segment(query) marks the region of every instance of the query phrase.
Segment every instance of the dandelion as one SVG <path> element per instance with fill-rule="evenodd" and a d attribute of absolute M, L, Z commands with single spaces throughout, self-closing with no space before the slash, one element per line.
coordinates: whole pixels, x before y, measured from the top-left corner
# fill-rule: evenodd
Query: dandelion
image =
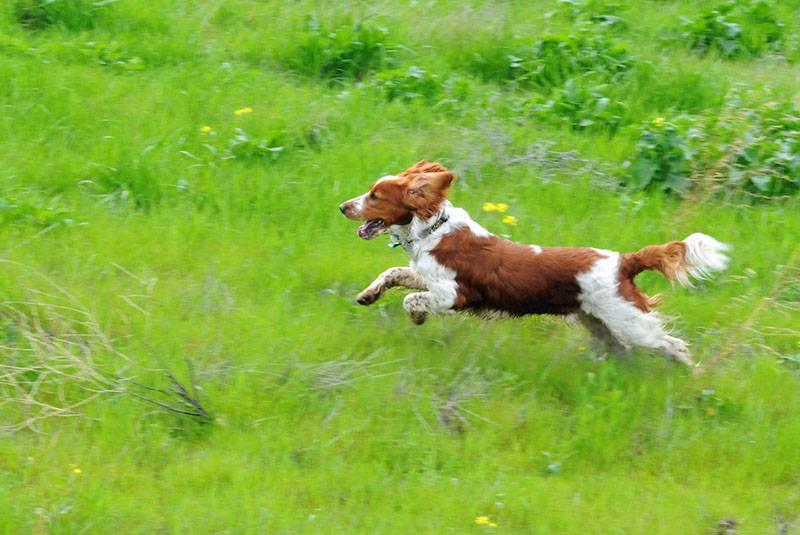
<path fill-rule="evenodd" d="M 507 215 L 502 218 L 502 222 L 509 225 L 517 225 L 517 219 L 515 216 L 511 215 Z"/>
<path fill-rule="evenodd" d="M 652 126 L 659 128 L 663 126 L 666 120 L 662 117 L 656 117 L 652 122 Z"/>
<path fill-rule="evenodd" d="M 488 525 L 492 524 L 488 516 L 479 516 L 475 518 L 475 523 L 481 525 Z"/>
<path fill-rule="evenodd" d="M 508 205 L 505 203 L 501 203 L 487 202 L 482 205 L 482 210 L 486 212 L 497 212 L 504 213 L 508 209 Z"/>
<path fill-rule="evenodd" d="M 243 107 L 245 108 L 241 108 L 234 111 L 234 115 L 239 116 L 253 112 L 253 109 L 250 107 Z"/>
<path fill-rule="evenodd" d="M 82 474 L 82 469 L 76 467 L 71 471 L 75 474 Z"/>
<path fill-rule="evenodd" d="M 207 125 L 205 125 L 200 128 L 200 131 L 204 133 L 208 133 L 212 132 L 212 127 Z"/>

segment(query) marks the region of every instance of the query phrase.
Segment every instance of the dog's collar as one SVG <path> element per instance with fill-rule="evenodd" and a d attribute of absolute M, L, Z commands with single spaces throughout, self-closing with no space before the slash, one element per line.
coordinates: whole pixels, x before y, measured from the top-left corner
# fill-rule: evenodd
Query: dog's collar
<path fill-rule="evenodd" d="M 394 233 L 390 233 L 391 240 L 389 247 L 394 248 L 402 245 L 406 250 L 410 250 L 413 243 L 418 240 L 423 239 L 429 236 L 441 227 L 444 223 L 448 221 L 449 217 L 443 208 L 440 212 L 438 218 L 432 225 L 422 230 L 417 238 L 411 240 L 407 240 Z"/>

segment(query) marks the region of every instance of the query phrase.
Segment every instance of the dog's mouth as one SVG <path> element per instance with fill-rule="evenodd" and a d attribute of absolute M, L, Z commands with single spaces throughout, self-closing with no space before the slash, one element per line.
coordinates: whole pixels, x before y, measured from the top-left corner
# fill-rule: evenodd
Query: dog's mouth
<path fill-rule="evenodd" d="M 388 230 L 383 219 L 371 219 L 359 227 L 357 231 L 358 236 L 366 240 L 372 239 Z"/>

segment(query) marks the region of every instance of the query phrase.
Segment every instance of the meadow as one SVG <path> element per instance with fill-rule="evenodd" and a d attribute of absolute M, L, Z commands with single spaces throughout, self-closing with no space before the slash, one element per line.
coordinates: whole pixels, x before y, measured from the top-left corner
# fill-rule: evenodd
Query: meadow
<path fill-rule="evenodd" d="M 574 534 L 800 533 L 800 34 L 800 1 L 694 2 L 684 0 L 459 2 L 448 0 L 353 2 L 226 0 L 4 0 L 0 13 L 0 533 L 501 533 Z M 420 159 L 439 161 L 459 174 L 450 197 L 492 232 L 539 245 L 587 245 L 628 252 L 702 231 L 734 246 L 729 271 L 688 291 L 647 272 L 637 279 L 647 292 L 666 295 L 660 310 L 704 367 L 699 376 L 650 352 L 599 360 L 585 332 L 554 317 L 488 321 L 465 316 L 434 317 L 418 327 L 406 319 L 399 290 L 372 307 L 359 307 L 352 298 L 385 268 L 408 262 L 403 251 L 357 239 L 355 224 L 340 215 L 337 204 L 362 192 L 378 177 L 400 171 Z"/>

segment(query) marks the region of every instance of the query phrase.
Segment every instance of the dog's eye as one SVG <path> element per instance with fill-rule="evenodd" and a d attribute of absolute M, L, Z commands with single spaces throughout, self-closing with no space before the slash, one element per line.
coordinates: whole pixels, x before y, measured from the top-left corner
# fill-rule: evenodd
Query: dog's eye
<path fill-rule="evenodd" d="M 378 200 L 378 199 L 377 195 L 373 192 L 371 192 L 369 196 L 369 199 L 372 200 Z"/>

